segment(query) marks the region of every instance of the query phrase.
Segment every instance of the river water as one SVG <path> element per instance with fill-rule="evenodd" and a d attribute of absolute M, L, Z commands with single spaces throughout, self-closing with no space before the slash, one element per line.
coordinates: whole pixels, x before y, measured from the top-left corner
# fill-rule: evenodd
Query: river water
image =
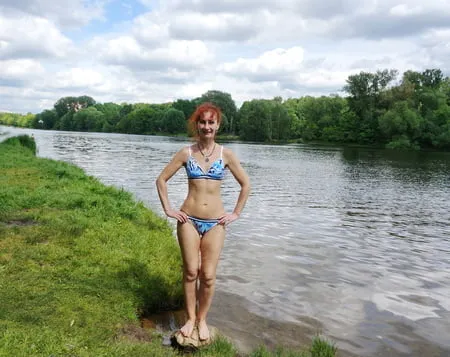
<path fill-rule="evenodd" d="M 237 154 L 251 179 L 252 192 L 242 217 L 228 228 L 227 238 L 218 271 L 217 292 L 210 315 L 210 322 L 231 337 L 241 349 L 247 350 L 261 343 L 279 343 L 294 347 L 301 345 L 318 332 L 332 339 L 345 354 L 363 356 L 450 356 L 450 153 L 426 152 L 407 152 L 330 146 L 296 145 L 267 145 L 233 142 L 224 144 Z M 76 164 L 106 184 L 123 188 L 131 192 L 153 210 L 163 215 L 154 183 L 157 175 L 175 152 L 189 143 L 188 139 L 114 134 L 43 131 L 0 127 L 1 137 L 25 133 L 34 134 L 40 156 Z M 186 173 L 182 169 L 169 182 L 169 198 L 174 206 L 180 206 L 187 192 Z M 240 188 L 229 172 L 222 186 L 226 209 L 232 210 Z"/>

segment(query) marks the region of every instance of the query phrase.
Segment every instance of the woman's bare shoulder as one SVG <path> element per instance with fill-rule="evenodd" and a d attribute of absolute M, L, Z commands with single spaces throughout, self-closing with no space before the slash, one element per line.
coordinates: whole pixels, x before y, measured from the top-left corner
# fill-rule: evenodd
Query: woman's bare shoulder
<path fill-rule="evenodd" d="M 189 154 L 190 145 L 186 146 L 185 146 L 178 150 L 173 157 L 173 160 L 176 161 L 186 162 L 188 158 Z"/>
<path fill-rule="evenodd" d="M 177 154 L 188 155 L 190 151 L 191 153 L 192 151 L 192 145 L 187 145 L 179 149 L 179 152 L 178 150 Z"/>
<path fill-rule="evenodd" d="M 238 160 L 237 157 L 233 151 L 233 150 L 224 146 L 223 147 L 223 158 L 228 162 Z"/>
<path fill-rule="evenodd" d="M 226 155 L 232 155 L 233 153 L 233 151 L 229 148 L 224 145 L 222 145 L 223 154 Z"/>

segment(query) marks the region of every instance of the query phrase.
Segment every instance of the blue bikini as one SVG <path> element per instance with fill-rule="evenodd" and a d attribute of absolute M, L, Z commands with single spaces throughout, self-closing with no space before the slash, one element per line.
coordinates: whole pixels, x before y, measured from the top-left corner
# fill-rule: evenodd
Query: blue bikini
<path fill-rule="evenodd" d="M 189 156 L 185 166 L 188 179 L 200 179 L 223 180 L 225 176 L 225 167 L 223 159 L 223 147 L 222 145 L 220 157 L 211 165 L 207 172 L 205 172 L 198 162 L 192 155 L 190 146 L 189 149 Z M 201 237 L 211 229 L 219 223 L 219 219 L 203 219 L 195 217 L 189 216 L 188 217 L 198 232 Z"/>
<path fill-rule="evenodd" d="M 189 148 L 189 155 L 188 159 L 186 163 L 186 172 L 189 179 L 202 179 L 223 180 L 225 175 L 225 168 L 222 156 L 223 154 L 223 147 L 222 145 L 221 150 L 220 158 L 213 162 L 213 163 L 205 174 L 204 170 L 197 161 L 192 155 L 190 147 Z"/>
<path fill-rule="evenodd" d="M 192 216 L 188 216 L 189 219 L 192 223 L 201 237 L 211 229 L 217 225 L 218 225 L 218 223 L 219 219 L 200 219 Z"/>

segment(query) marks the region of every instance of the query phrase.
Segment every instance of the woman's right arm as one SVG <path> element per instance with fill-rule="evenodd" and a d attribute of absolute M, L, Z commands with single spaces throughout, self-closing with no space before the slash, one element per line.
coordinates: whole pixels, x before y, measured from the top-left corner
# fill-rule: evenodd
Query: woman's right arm
<path fill-rule="evenodd" d="M 173 218 L 177 219 L 179 222 L 183 223 L 187 222 L 188 218 L 184 212 L 177 210 L 172 209 L 169 200 L 168 196 L 167 183 L 170 178 L 184 165 L 187 153 L 185 148 L 177 152 L 172 159 L 162 171 L 156 180 L 156 184 L 159 197 L 164 211 L 167 216 Z"/>

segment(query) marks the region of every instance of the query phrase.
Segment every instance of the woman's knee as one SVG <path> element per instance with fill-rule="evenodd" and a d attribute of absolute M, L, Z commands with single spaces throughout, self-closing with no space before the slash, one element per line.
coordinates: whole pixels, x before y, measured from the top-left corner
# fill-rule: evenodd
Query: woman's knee
<path fill-rule="evenodd" d="M 184 276 L 185 280 L 189 282 L 196 281 L 199 276 L 199 272 L 198 268 L 185 268 L 184 271 Z"/>
<path fill-rule="evenodd" d="M 202 269 L 199 274 L 199 277 L 200 281 L 209 286 L 210 286 L 214 285 L 216 277 L 216 275 L 215 271 L 211 270 L 204 270 Z"/>

